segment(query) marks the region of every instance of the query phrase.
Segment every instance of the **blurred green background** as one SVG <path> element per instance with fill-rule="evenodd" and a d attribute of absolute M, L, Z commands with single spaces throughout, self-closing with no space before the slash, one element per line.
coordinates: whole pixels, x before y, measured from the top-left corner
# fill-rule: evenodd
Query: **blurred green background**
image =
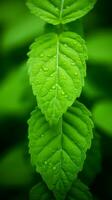
<path fill-rule="evenodd" d="M 36 102 L 35 97 L 33 96 L 31 87 L 29 84 L 26 61 L 27 61 L 27 53 L 29 50 L 29 46 L 34 40 L 38 36 L 44 33 L 45 23 L 38 18 L 32 15 L 26 6 L 26 0 L 0 0 L 0 78 L 0 200 L 27 200 L 29 194 L 30 188 L 40 180 L 40 176 L 36 173 L 30 163 L 30 157 L 28 151 L 28 144 L 27 121 L 30 116 L 30 112 L 34 109 Z M 97 151 L 97 144 L 93 142 L 93 147 L 87 158 L 90 164 L 89 168 L 85 162 L 84 170 L 80 176 L 84 182 L 89 184 L 92 193 L 95 199 L 100 200 L 112 200 L 112 4 L 110 0 L 99 0 L 98 1 L 94 9 L 88 15 L 83 18 L 83 23 L 86 43 L 87 41 L 89 59 L 87 65 L 87 76 L 80 100 L 82 102 L 92 111 L 93 118 L 95 125 L 95 131 L 100 139 L 100 144 Z M 87 170 L 91 167 L 94 170 Z M 94 160 L 94 155 L 96 160 L 92 161 L 92 158 Z"/>

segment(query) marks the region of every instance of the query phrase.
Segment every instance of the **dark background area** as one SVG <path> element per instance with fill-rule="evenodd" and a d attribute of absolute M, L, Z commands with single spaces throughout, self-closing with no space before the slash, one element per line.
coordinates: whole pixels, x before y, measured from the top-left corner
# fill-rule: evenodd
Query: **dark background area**
<path fill-rule="evenodd" d="M 35 98 L 33 97 L 32 90 L 29 84 L 26 65 L 27 57 L 27 53 L 29 50 L 29 46 L 37 36 L 41 35 L 44 31 L 44 22 L 32 15 L 30 13 L 23 0 L 0 0 L 0 36 L 1 40 L 0 45 L 0 200 L 27 200 L 29 193 L 31 187 L 40 180 L 40 176 L 35 173 L 35 169 L 31 165 L 30 157 L 28 151 L 28 128 L 27 121 L 30 117 L 30 113 L 34 108 L 36 104 Z M 90 185 L 90 189 L 96 200 L 112 200 L 112 2 L 108 0 L 98 0 L 94 9 L 86 16 L 83 19 L 85 38 L 88 48 L 89 59 L 87 63 L 87 76 L 80 100 L 83 103 L 92 111 L 94 123 L 95 123 L 95 131 L 100 135 L 101 141 L 101 155 L 102 159 L 101 164 L 101 168 Z"/>

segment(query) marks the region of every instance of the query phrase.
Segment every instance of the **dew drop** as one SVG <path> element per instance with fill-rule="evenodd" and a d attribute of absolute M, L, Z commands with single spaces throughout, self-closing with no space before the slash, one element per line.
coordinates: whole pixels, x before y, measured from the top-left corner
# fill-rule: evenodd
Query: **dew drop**
<path fill-rule="evenodd" d="M 43 135 L 42 133 L 41 137 L 45 136 Z"/>
<path fill-rule="evenodd" d="M 58 8 L 55 8 L 56 11 L 59 11 Z"/>
<path fill-rule="evenodd" d="M 55 89 L 56 87 L 57 86 L 53 86 L 52 89 Z"/>
<path fill-rule="evenodd" d="M 49 54 L 47 54 L 47 57 L 51 57 L 51 55 Z"/>
<path fill-rule="evenodd" d="M 44 164 L 47 165 L 47 161 L 45 161 Z"/>
<path fill-rule="evenodd" d="M 66 78 L 67 77 L 63 76 L 63 79 L 66 80 Z"/>
<path fill-rule="evenodd" d="M 53 170 L 56 170 L 56 167 L 53 167 Z"/>
<path fill-rule="evenodd" d="M 44 68 L 44 71 L 48 71 L 48 68 Z"/>
<path fill-rule="evenodd" d="M 64 46 L 67 47 L 68 46 L 65 42 Z"/>
<path fill-rule="evenodd" d="M 43 57 L 44 55 L 45 54 L 40 54 L 40 57 Z"/>

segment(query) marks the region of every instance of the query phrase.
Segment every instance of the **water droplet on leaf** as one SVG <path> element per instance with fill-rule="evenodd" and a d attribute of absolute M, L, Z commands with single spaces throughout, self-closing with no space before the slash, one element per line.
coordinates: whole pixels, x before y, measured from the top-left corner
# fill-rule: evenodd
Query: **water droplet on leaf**
<path fill-rule="evenodd" d="M 67 47 L 68 46 L 65 42 L 64 46 Z"/>
<path fill-rule="evenodd" d="M 56 87 L 57 86 L 53 86 L 52 89 L 55 89 Z"/>
<path fill-rule="evenodd" d="M 46 164 L 44 165 L 47 165 L 47 161 L 43 162 Z"/>
<path fill-rule="evenodd" d="M 56 170 L 56 167 L 54 165 L 53 170 Z"/>
<path fill-rule="evenodd" d="M 41 137 L 45 136 L 43 135 L 42 133 Z"/>
<path fill-rule="evenodd" d="M 44 68 L 44 71 L 48 71 L 48 68 Z"/>
<path fill-rule="evenodd" d="M 43 57 L 44 55 L 45 54 L 40 54 L 40 57 Z"/>

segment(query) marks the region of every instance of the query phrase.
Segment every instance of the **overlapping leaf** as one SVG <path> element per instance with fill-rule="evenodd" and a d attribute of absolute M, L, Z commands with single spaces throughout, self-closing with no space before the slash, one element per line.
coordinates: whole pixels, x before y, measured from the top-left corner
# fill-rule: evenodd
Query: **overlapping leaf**
<path fill-rule="evenodd" d="M 79 18 L 83 16 L 90 11 L 93 7 L 96 1 L 97 0 L 54 0 L 43 0 L 45 1 L 37 0 L 28 0 L 28 6 L 34 14 L 38 16 L 49 23 L 54 24 L 54 25 L 62 23 L 63 24 L 70 22 Z"/>
<path fill-rule="evenodd" d="M 95 133 L 93 138 L 91 147 L 88 151 L 86 155 L 86 159 L 83 166 L 83 169 L 79 175 L 81 180 L 86 184 L 88 185 L 92 184 L 92 183 L 94 180 L 96 176 L 101 170 L 101 164 L 102 164 L 101 162 L 102 158 L 101 154 L 100 135 L 99 137 L 98 133 Z"/>
<path fill-rule="evenodd" d="M 75 99 L 80 96 L 81 91 L 84 81 L 84 77 L 86 73 L 86 65 L 85 60 L 87 57 L 85 44 L 83 40 L 80 36 L 75 33 L 69 32 L 65 32 L 59 35 L 53 33 L 47 34 L 43 36 L 36 40 L 36 42 L 32 45 L 31 50 L 29 54 L 29 62 L 28 60 L 29 69 L 30 81 L 32 85 L 34 94 L 37 98 L 38 105 L 41 110 L 45 115 L 47 120 L 53 122 L 57 122 L 62 115 L 62 114 L 66 112 L 67 108 L 72 105 Z"/>
<path fill-rule="evenodd" d="M 88 187 L 79 180 L 75 180 L 73 183 L 71 188 L 67 196 L 67 199 L 65 200 L 92 200 L 93 199 Z"/>
<path fill-rule="evenodd" d="M 76 179 L 73 183 L 71 188 L 67 195 L 66 200 L 91 200 L 93 199 L 88 187 L 81 182 L 81 181 Z M 30 200 L 55 200 L 55 199 L 52 194 L 42 180 L 41 182 L 33 187 L 30 193 Z"/>
<path fill-rule="evenodd" d="M 30 200 L 54 200 L 54 198 L 50 191 L 49 191 L 47 187 L 43 181 L 42 181 L 36 185 L 31 189 L 30 194 Z"/>
<path fill-rule="evenodd" d="M 56 198 L 58 195 L 58 199 L 63 199 L 65 194 L 70 188 L 72 183 L 78 172 L 82 169 L 83 163 L 85 159 L 87 149 L 90 147 L 91 143 L 92 133 L 92 129 L 93 125 L 91 119 L 89 118 L 90 114 L 86 108 L 81 104 L 76 101 L 74 105 L 64 114 L 62 119 L 57 126 L 50 127 L 49 124 L 46 120 L 44 116 L 38 108 L 33 112 L 31 117 L 29 121 L 29 144 L 32 162 L 36 167 L 37 172 L 41 174 L 44 180 L 47 184 L 49 188 L 55 192 Z"/>

